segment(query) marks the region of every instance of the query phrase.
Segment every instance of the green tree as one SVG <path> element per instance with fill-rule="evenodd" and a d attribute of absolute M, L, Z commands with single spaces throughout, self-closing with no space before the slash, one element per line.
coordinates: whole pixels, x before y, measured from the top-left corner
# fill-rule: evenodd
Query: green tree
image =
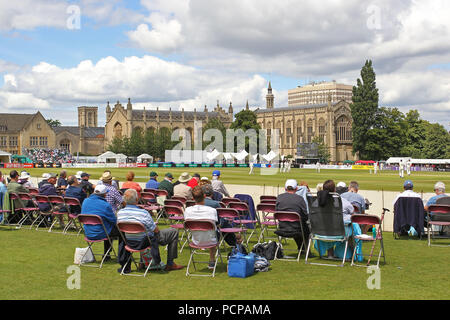
<path fill-rule="evenodd" d="M 60 121 L 56 119 L 55 120 L 53 119 L 46 119 L 46 122 L 52 127 L 60 127 L 62 125 Z"/>
<path fill-rule="evenodd" d="M 313 138 L 312 143 L 315 143 L 317 146 L 318 156 L 321 163 L 329 163 L 331 158 L 331 154 L 330 154 L 328 146 L 325 143 L 319 136 Z"/>
<path fill-rule="evenodd" d="M 258 134 L 261 127 L 257 122 L 257 118 L 256 113 L 250 110 L 243 110 L 236 114 L 235 119 L 229 128 L 235 130 L 241 129 L 245 133 L 247 130 L 252 129 L 256 131 L 257 141 L 256 140 L 258 151 L 259 149 L 259 141 Z M 249 153 L 249 146 L 250 138 L 246 136 L 245 141 L 245 150 Z M 237 147 L 237 139 L 235 139 L 234 146 Z M 235 150 L 238 151 L 240 150 Z"/>
<path fill-rule="evenodd" d="M 376 86 L 376 75 L 372 66 L 372 60 L 367 60 L 361 71 L 361 79 L 357 79 L 357 85 L 353 87 L 353 91 L 352 104 L 350 105 L 353 122 L 352 130 L 353 134 L 353 155 L 358 151 L 360 159 L 367 159 L 374 158 L 374 156 L 368 149 L 367 145 L 372 145 L 378 143 L 373 140 L 376 134 L 368 134 L 371 129 L 373 129 L 375 124 L 378 110 L 378 103 L 379 97 L 378 90 Z"/>
<path fill-rule="evenodd" d="M 109 145 L 108 144 L 107 150 L 116 153 L 122 153 L 123 149 L 123 138 L 116 137 L 115 136 Z"/>
<path fill-rule="evenodd" d="M 449 147 L 450 143 L 450 135 L 444 127 L 437 123 L 427 125 L 426 133 L 426 137 L 424 143 L 424 147 L 423 158 L 430 159 L 441 159 L 448 158 Z"/>
<path fill-rule="evenodd" d="M 223 142 L 222 149 L 224 151 L 225 151 L 226 145 L 226 128 L 221 120 L 217 118 L 212 118 L 210 119 L 209 119 L 205 126 L 203 128 L 203 134 L 202 132 L 203 136 L 207 130 L 210 129 L 215 129 L 219 130 L 222 135 Z M 212 138 L 211 141 L 203 141 L 203 138 L 202 140 L 202 144 L 203 150 L 210 144 L 214 142 L 214 138 Z"/>

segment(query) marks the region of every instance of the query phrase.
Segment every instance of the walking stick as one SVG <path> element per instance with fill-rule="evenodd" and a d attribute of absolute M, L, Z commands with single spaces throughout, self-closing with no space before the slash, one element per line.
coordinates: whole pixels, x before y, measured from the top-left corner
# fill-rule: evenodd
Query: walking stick
<path fill-rule="evenodd" d="M 371 250 L 367 264 L 368 267 L 370 265 L 370 261 L 372 257 L 374 249 L 376 242 L 377 239 L 379 234 L 381 233 L 380 230 L 382 224 L 384 219 L 385 211 L 390 212 L 390 210 L 386 208 L 383 208 L 383 211 L 381 217 L 380 224 L 376 233 L 376 235 L 373 242 Z"/>

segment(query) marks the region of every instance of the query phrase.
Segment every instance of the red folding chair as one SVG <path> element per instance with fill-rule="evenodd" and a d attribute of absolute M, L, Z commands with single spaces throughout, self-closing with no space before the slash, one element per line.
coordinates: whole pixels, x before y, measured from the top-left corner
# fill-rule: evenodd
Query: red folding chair
<path fill-rule="evenodd" d="M 147 210 L 153 217 L 153 211 L 157 203 L 155 194 L 151 192 L 141 192 L 140 196 L 141 204 L 136 205 L 141 208 Z"/>
<path fill-rule="evenodd" d="M 124 265 L 121 271 L 120 275 L 141 276 L 146 277 L 151 264 L 149 263 L 143 275 L 134 274 L 128 273 L 124 273 L 125 268 L 131 260 L 136 267 L 136 271 L 138 271 L 139 267 L 134 258 L 132 253 L 138 253 L 145 252 L 151 248 L 150 244 L 148 247 L 138 250 L 131 248 L 128 244 L 126 238 L 126 234 L 144 234 L 148 239 L 149 245 L 151 242 L 146 229 L 144 225 L 139 222 L 123 221 L 119 221 L 117 224 L 118 229 L 124 242 L 124 249 L 131 253 L 127 261 Z"/>
<path fill-rule="evenodd" d="M 184 205 L 185 205 L 187 200 L 185 197 L 179 196 L 175 196 L 175 194 L 172 198 L 171 196 L 171 200 L 177 200 L 182 202 L 183 204 Z"/>
<path fill-rule="evenodd" d="M 78 236 L 81 230 L 81 226 L 79 229 L 76 222 L 77 218 L 77 214 L 74 213 L 74 207 L 79 207 L 81 210 L 81 205 L 79 200 L 76 198 L 65 197 L 64 199 L 65 205 L 68 211 L 67 213 L 68 217 L 68 222 L 63 231 L 64 234 L 67 234 L 68 229 L 73 226 L 78 233 L 77 234 Z"/>
<path fill-rule="evenodd" d="M 276 200 L 266 199 L 264 200 L 263 198 L 260 203 L 268 204 L 272 204 L 276 205 Z"/>
<path fill-rule="evenodd" d="M 144 188 L 144 192 L 149 193 L 153 193 L 155 196 L 157 193 L 157 189 L 149 188 Z"/>
<path fill-rule="evenodd" d="M 220 239 L 219 248 L 223 243 L 224 250 L 225 248 L 226 250 L 224 238 L 225 240 L 225 235 L 229 233 L 236 233 L 243 234 L 244 238 L 244 242 L 246 240 L 245 237 L 245 229 L 242 225 L 240 221 L 240 218 L 239 213 L 236 209 L 228 208 L 217 208 L 217 213 L 219 217 L 219 218 L 227 220 L 232 224 L 238 224 L 238 226 L 233 226 L 229 228 L 219 228 L 220 234 L 221 235 Z"/>
<path fill-rule="evenodd" d="M 258 217 L 255 217 L 258 219 L 252 219 L 246 218 L 250 213 L 249 207 L 248 207 L 247 203 L 243 202 L 231 202 L 227 204 L 229 208 L 235 209 L 239 212 L 240 218 L 240 223 L 243 225 L 250 224 L 254 224 L 254 229 L 253 227 L 252 231 L 248 237 L 247 234 L 246 234 L 248 230 L 247 226 L 244 233 L 246 238 L 246 244 L 248 247 L 248 244 L 251 238 L 255 232 L 258 224 L 261 229 L 261 226 L 259 222 Z"/>
<path fill-rule="evenodd" d="M 375 215 L 361 214 L 353 214 L 351 217 L 351 222 L 354 223 L 365 226 L 374 226 L 376 229 L 376 237 L 363 233 L 360 235 L 354 235 L 353 237 L 355 242 L 354 245 L 354 249 L 352 257 L 351 266 L 359 266 L 368 267 L 373 254 L 373 251 L 377 241 L 381 242 L 376 266 L 379 267 L 380 260 L 382 255 L 385 264 L 386 263 L 385 256 L 383 240 L 382 230 L 381 226 L 384 219 L 385 212 L 390 210 L 383 208 L 381 218 Z M 355 257 L 360 256 L 364 256 L 362 253 L 360 254 L 357 253 L 357 241 L 366 242 L 372 242 L 372 248 L 366 266 L 355 264 Z"/>
<path fill-rule="evenodd" d="M 268 234 L 270 227 L 275 227 L 276 229 L 277 223 L 273 215 L 274 214 L 276 210 L 276 206 L 275 204 L 265 203 L 261 203 L 257 205 L 256 209 L 259 215 L 260 219 L 261 230 L 258 239 L 258 243 L 259 243 L 265 242 L 265 238 L 264 233 Z M 270 238 L 267 239 L 278 239 L 274 237 Z M 261 241 L 262 238 L 262 242 Z"/>
<path fill-rule="evenodd" d="M 193 200 L 187 200 L 185 206 L 186 208 L 192 206 L 196 205 L 196 202 Z"/>
<path fill-rule="evenodd" d="M 52 211 L 53 221 L 48 231 L 49 232 L 51 232 L 54 225 L 59 221 L 61 229 L 63 230 L 65 229 L 64 222 L 64 217 L 67 213 L 67 211 L 61 210 L 64 206 L 65 209 L 65 202 L 63 197 L 61 196 L 49 195 L 48 198 L 50 205 L 51 203 Z"/>
<path fill-rule="evenodd" d="M 262 202 L 268 200 L 272 201 L 275 200 L 276 202 L 277 196 L 267 195 L 261 195 L 260 198 L 260 202 Z"/>
<path fill-rule="evenodd" d="M 221 208 L 225 208 L 228 206 L 226 204 L 221 201 L 220 200 L 219 204 Z"/>
<path fill-rule="evenodd" d="M 428 246 L 435 246 L 446 247 L 450 246 L 450 245 L 444 245 L 432 244 L 431 241 L 432 237 L 434 239 L 434 235 L 432 236 L 432 226 L 437 226 L 441 227 L 450 226 L 450 204 L 439 204 L 435 203 L 437 204 L 430 205 L 428 209 L 428 225 L 427 229 L 428 233 Z M 441 238 L 449 238 L 447 237 L 438 237 Z M 433 215 L 429 214 L 433 211 Z"/>
<path fill-rule="evenodd" d="M 302 245 L 294 252 L 297 252 L 297 256 L 295 259 L 284 257 L 286 258 L 277 258 L 278 251 L 281 246 L 281 236 L 278 236 L 279 245 L 276 250 L 274 260 L 295 261 L 299 262 L 302 250 L 306 245 L 306 241 L 305 239 L 301 216 L 297 212 L 278 211 L 274 212 L 274 217 L 277 224 L 277 228 L 279 231 L 279 222 L 298 222 L 300 226 L 301 233 L 303 238 Z M 289 250 L 285 248 L 284 251 L 285 253 L 289 251 L 293 251 L 295 250 Z"/>
<path fill-rule="evenodd" d="M 222 198 L 220 202 L 224 203 L 227 207 L 229 203 L 232 202 L 241 202 L 241 200 L 237 198 L 233 198 L 226 197 Z"/>
<path fill-rule="evenodd" d="M 19 222 L 17 228 L 21 228 L 24 222 L 25 223 L 27 220 L 32 223 L 30 225 L 30 230 L 33 226 L 35 219 L 34 217 L 33 219 L 33 214 L 38 214 L 39 210 L 39 209 L 33 200 L 32 196 L 30 194 L 26 193 L 19 193 L 17 194 L 19 198 L 19 199 L 23 201 L 32 205 L 32 207 L 24 207 L 20 209 L 23 213 L 23 217 L 22 218 Z"/>
<path fill-rule="evenodd" d="M 83 259 L 85 255 L 80 259 L 80 266 L 82 265 L 90 267 L 95 267 L 102 268 L 105 259 L 111 251 L 117 257 L 116 253 L 113 247 L 113 244 L 104 224 L 102 220 L 98 215 L 84 214 L 79 214 L 77 217 L 81 225 L 85 226 L 86 225 L 101 225 L 105 233 L 106 237 L 101 239 L 89 239 L 86 235 L 84 239 L 88 244 L 88 249 L 85 254 L 90 250 L 94 256 L 103 256 L 103 257 L 99 266 L 83 264 Z M 92 245 L 95 243 L 103 242 L 107 240 L 110 244 L 110 247 L 105 254 L 96 254 L 92 249 Z"/>
<path fill-rule="evenodd" d="M 9 225 L 17 225 L 17 223 L 11 223 L 11 221 L 17 220 L 16 215 L 20 215 L 22 212 L 21 208 L 15 208 L 14 204 L 13 206 L 14 200 L 19 200 L 19 197 L 17 193 L 9 192 L 9 198 L 11 205 L 11 209 L 13 210 L 5 210 L 4 212 L 9 214 L 4 214 L 3 220 L 2 223 Z M 23 217 L 23 215 L 20 217 L 18 223 Z"/>
<path fill-rule="evenodd" d="M 219 248 L 219 240 L 215 243 L 195 244 L 191 241 L 189 244 L 190 250 L 191 252 L 189 261 L 186 272 L 186 276 L 210 276 L 214 277 L 217 265 L 218 259 L 219 257 L 222 263 L 223 263 Z M 191 263 L 192 262 L 195 270 L 197 270 L 196 263 L 205 263 L 209 265 L 209 261 L 195 261 L 194 256 L 195 254 L 202 253 L 198 251 L 208 250 L 216 247 L 216 252 L 215 256 L 214 267 L 212 270 L 212 274 L 194 274 L 189 271 Z M 185 220 L 184 223 L 184 227 L 188 232 L 192 233 L 193 231 L 198 232 L 203 232 L 214 231 L 215 233 L 216 228 L 215 221 L 205 220 Z"/>
<path fill-rule="evenodd" d="M 39 194 L 39 190 L 36 188 L 28 188 L 29 192 L 29 194 L 34 195 L 35 195 Z"/>
<path fill-rule="evenodd" d="M 37 223 L 36 226 L 36 230 L 38 230 L 42 223 L 45 227 L 49 227 L 49 223 L 48 218 L 51 217 L 52 213 L 51 212 L 47 212 L 37 211 L 38 215 L 33 224 Z M 35 199 L 36 203 L 47 204 L 51 206 L 50 202 L 49 201 L 48 196 L 44 195 L 35 195 Z"/>
<path fill-rule="evenodd" d="M 174 199 L 168 199 L 164 200 L 164 206 L 175 206 L 181 208 L 183 211 L 184 209 L 184 205 L 182 201 Z"/>
<path fill-rule="evenodd" d="M 165 204 L 164 209 L 165 213 L 168 215 L 168 219 L 172 221 L 173 223 L 169 226 L 171 227 L 178 230 L 183 230 L 182 236 L 180 237 L 179 242 L 183 241 L 184 236 L 186 235 L 186 231 L 184 228 L 184 210 L 178 206 L 166 205 Z M 186 240 L 183 244 L 180 250 L 180 254 L 187 243 L 187 238 Z"/>
<path fill-rule="evenodd" d="M 157 195 L 155 196 L 162 197 L 168 197 L 169 195 L 167 191 L 168 190 L 158 189 L 157 189 L 155 193 Z"/>

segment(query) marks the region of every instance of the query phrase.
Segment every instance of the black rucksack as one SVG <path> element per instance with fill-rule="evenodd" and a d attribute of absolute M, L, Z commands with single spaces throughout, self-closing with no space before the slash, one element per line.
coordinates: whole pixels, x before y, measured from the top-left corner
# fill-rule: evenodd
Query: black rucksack
<path fill-rule="evenodd" d="M 278 247 L 277 258 L 279 259 L 283 257 L 283 251 L 281 245 L 276 242 L 272 241 L 258 244 L 256 244 L 253 249 L 252 252 L 259 256 L 266 258 L 268 260 L 272 260 L 275 258 L 275 254 Z"/>

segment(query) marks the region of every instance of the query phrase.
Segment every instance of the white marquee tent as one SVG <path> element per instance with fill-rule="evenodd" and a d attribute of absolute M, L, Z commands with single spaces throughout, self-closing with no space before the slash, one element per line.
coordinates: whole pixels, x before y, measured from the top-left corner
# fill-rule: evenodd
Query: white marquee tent
<path fill-rule="evenodd" d="M 143 163 L 143 161 L 147 160 L 149 162 L 153 162 L 153 157 L 150 155 L 146 154 L 142 154 L 137 157 L 137 162 L 139 163 Z"/>
<path fill-rule="evenodd" d="M 126 162 L 126 156 L 122 154 L 116 154 L 110 151 L 108 151 L 97 157 L 97 162 L 100 163 L 119 163 Z"/>
<path fill-rule="evenodd" d="M 6 163 L 10 163 L 11 161 L 11 154 L 7 152 L 0 150 L 0 162 Z"/>

